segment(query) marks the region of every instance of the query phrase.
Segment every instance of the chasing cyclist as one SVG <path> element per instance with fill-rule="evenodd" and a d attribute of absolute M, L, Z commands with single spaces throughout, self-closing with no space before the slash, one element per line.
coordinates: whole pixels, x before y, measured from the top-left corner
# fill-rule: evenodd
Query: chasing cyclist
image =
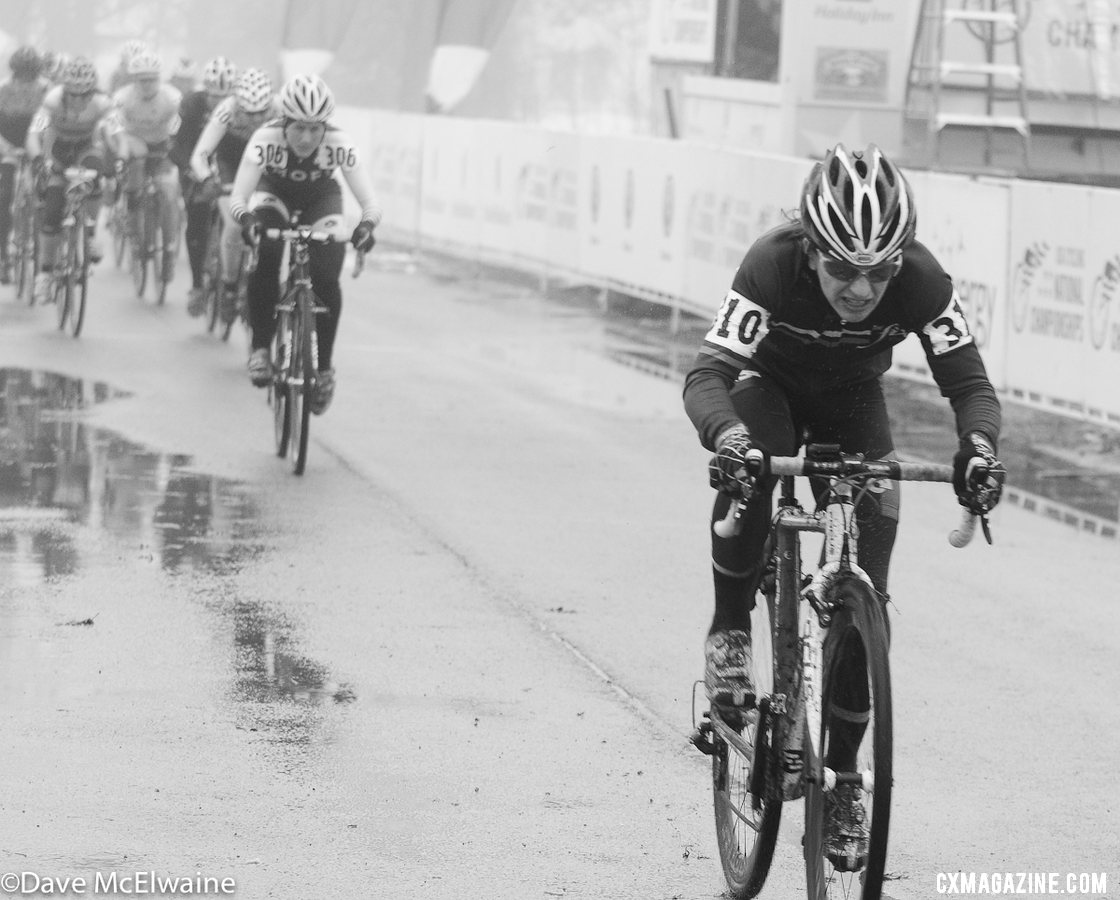
<path fill-rule="evenodd" d="M 117 157 L 124 165 L 124 189 L 131 222 L 140 200 L 146 176 L 154 173 L 163 196 L 161 229 L 165 240 L 161 270 L 168 282 L 173 269 L 179 226 L 179 190 L 177 174 L 167 157 L 171 140 L 179 126 L 180 93 L 177 89 L 161 81 L 161 61 L 157 55 L 149 51 L 138 51 L 129 61 L 127 69 L 133 81 L 113 94 L 112 139 Z"/>
<path fill-rule="evenodd" d="M 220 300 L 220 314 L 224 322 L 230 321 L 236 313 L 237 280 L 242 244 L 239 226 L 231 215 L 229 198 L 220 196 L 224 189 L 231 188 L 247 144 L 253 133 L 271 117 L 275 98 L 270 77 L 262 69 L 250 68 L 240 74 L 234 84 L 232 95 L 221 102 L 213 112 L 194 148 L 190 165 L 200 198 L 212 199 L 217 197 L 224 224 L 221 248 L 221 268 L 224 278 Z"/>
<path fill-rule="evenodd" d="M 40 107 L 49 87 L 47 80 L 41 77 L 42 61 L 38 52 L 31 46 L 20 46 L 8 58 L 12 76 L 0 86 L 0 284 L 8 284 L 11 280 L 10 240 L 16 171 L 20 155 L 24 149 L 27 133 L 34 116 Z"/>
<path fill-rule="evenodd" d="M 48 92 L 28 131 L 26 147 L 41 186 L 42 210 L 39 253 L 39 269 L 34 288 L 35 299 L 40 303 L 46 299 L 60 235 L 65 202 L 63 168 L 77 165 L 106 173 L 106 151 L 99 137 L 98 125 L 112 107 L 109 98 L 97 89 L 97 74 L 92 61 L 78 56 L 69 63 L 62 76 L 62 83 Z M 95 223 L 101 195 L 99 182 L 87 200 L 87 222 Z M 101 248 L 93 237 L 94 224 L 90 224 L 90 256 L 95 263 L 101 259 Z"/>
<path fill-rule="evenodd" d="M 355 147 L 349 136 L 328 123 L 335 106 L 330 88 L 316 75 L 298 75 L 283 85 L 278 98 L 279 116 L 255 131 L 242 157 L 232 190 L 230 208 L 246 243 L 258 243 L 262 227 L 288 227 L 294 212 L 300 212 L 300 223 L 318 230 L 335 231 L 342 223 L 342 192 L 333 172 L 340 169 L 360 208 L 360 219 L 351 236 L 351 243 L 362 253 L 374 247 L 374 230 L 382 217 Z M 335 371 L 331 365 L 342 300 L 339 279 L 345 256 L 345 244 L 312 244 L 310 268 L 314 293 L 328 312 L 318 315 L 319 375 L 311 411 L 321 415 L 330 404 L 335 386 Z M 260 241 L 258 266 L 248 285 L 252 351 L 247 366 L 253 385 L 264 388 L 272 378 L 268 349 L 275 329 L 274 312 L 279 292 L 278 279 L 283 247 L 280 242 Z"/>
<path fill-rule="evenodd" d="M 795 455 L 802 442 L 835 443 L 846 453 L 888 458 L 894 450 L 880 377 L 891 365 L 892 347 L 913 332 L 922 343 L 931 373 L 955 413 L 959 449 L 953 458 L 954 488 L 962 505 L 984 513 L 998 502 L 1004 471 L 996 456 L 1002 413 L 952 282 L 928 249 L 915 239 L 916 215 L 911 188 L 902 174 L 873 144 L 860 154 L 837 144 L 810 173 L 801 192 L 799 218 L 760 237 L 748 250 L 684 384 L 684 405 L 704 447 L 716 454 L 709 465 L 710 483 L 718 490 L 711 521 L 724 518 L 734 497 L 748 498 L 741 533 L 728 539 L 711 534 L 715 609 L 705 646 L 705 685 L 712 704 L 752 703 L 750 613 L 763 571 L 774 479 L 749 472 L 746 452 L 755 447 L 770 455 Z M 898 521 L 899 485 L 893 481 L 883 493 L 865 498 L 858 508 L 861 564 L 885 602 L 889 563 Z M 827 850 L 839 856 L 866 854 L 867 832 L 857 789 L 844 784 L 828 794 L 833 806 Z M 832 768 L 849 768 L 863 733 L 861 708 L 842 711 Z"/>
<path fill-rule="evenodd" d="M 188 298 L 188 313 L 193 316 L 201 315 L 205 306 L 202 280 L 205 253 L 208 236 L 212 198 L 199 190 L 201 184 L 192 173 L 190 161 L 197 142 L 215 108 L 230 95 L 237 76 L 237 67 L 226 57 L 218 56 L 207 62 L 203 74 L 203 88 L 183 96 L 180 108 L 180 125 L 171 147 L 170 158 L 178 168 L 180 185 L 185 204 L 186 214 L 185 239 L 192 280 Z"/>

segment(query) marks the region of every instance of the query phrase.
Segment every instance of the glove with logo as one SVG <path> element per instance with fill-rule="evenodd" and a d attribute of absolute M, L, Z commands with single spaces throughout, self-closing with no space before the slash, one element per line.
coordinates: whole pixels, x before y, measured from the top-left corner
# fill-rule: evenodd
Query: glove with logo
<path fill-rule="evenodd" d="M 241 235 L 244 242 L 248 245 L 253 246 L 259 242 L 261 229 L 261 224 L 259 218 L 252 212 L 247 211 L 242 213 L 238 221 L 241 231 Z"/>
<path fill-rule="evenodd" d="M 961 439 L 960 447 L 953 459 L 953 486 L 960 504 L 976 515 L 985 515 L 998 504 L 1007 472 L 995 454 L 995 449 L 985 436 L 972 431 Z"/>
<path fill-rule="evenodd" d="M 724 431 L 717 440 L 717 452 L 709 463 L 709 480 L 712 487 L 731 496 L 749 498 L 753 490 L 755 475 L 746 455 L 752 448 L 749 433 L 744 425 L 736 425 Z"/>
<path fill-rule="evenodd" d="M 354 230 L 350 241 L 357 251 L 361 253 L 366 253 L 373 249 L 376 243 L 374 233 L 375 224 L 367 220 L 361 220 Z"/>

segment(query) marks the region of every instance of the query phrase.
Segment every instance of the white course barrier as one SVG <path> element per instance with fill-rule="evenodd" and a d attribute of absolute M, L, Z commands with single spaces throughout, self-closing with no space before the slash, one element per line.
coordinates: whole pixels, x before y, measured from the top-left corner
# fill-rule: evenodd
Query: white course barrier
<path fill-rule="evenodd" d="M 338 118 L 362 148 L 385 212 L 384 231 L 396 238 L 472 258 L 616 289 L 706 318 L 715 313 L 749 244 L 793 213 L 809 161 L 654 138 L 583 136 L 518 124 L 348 108 Z M 917 172 L 909 173 L 919 208 L 918 235 L 953 276 L 994 383 L 1015 400 L 1120 428 L 1120 317 L 1114 297 L 1120 296 L 1120 240 L 1112 224 L 1120 221 L 1120 192 L 1105 189 Z M 896 372 L 929 379 L 921 347 L 913 337 L 895 350 Z"/>

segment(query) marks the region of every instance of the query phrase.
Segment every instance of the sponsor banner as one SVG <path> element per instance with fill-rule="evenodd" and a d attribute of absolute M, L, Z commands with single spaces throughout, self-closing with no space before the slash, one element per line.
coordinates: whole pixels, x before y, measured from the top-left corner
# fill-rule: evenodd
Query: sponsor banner
<path fill-rule="evenodd" d="M 589 136 L 544 131 L 520 124 L 345 110 L 339 120 L 361 146 L 390 228 L 475 257 L 535 267 L 664 301 L 706 319 L 715 314 L 749 245 L 794 213 L 810 161 L 653 139 Z M 919 211 L 919 236 L 951 275 L 994 384 L 1015 398 L 1120 425 L 1120 245 L 1107 227 L 1092 224 L 1120 221 L 1120 192 L 1107 189 L 910 172 Z M 915 338 L 896 347 L 895 358 L 901 373 L 929 377 L 925 358 Z"/>
<path fill-rule="evenodd" d="M 363 154 L 362 158 L 376 196 L 383 209 L 383 227 L 401 235 L 414 236 L 418 235 L 422 132 L 422 118 L 417 115 L 407 115 L 344 108 L 336 114 L 337 123 L 351 134 Z M 345 203 L 358 210 L 349 191 L 343 190 Z"/>
<path fill-rule="evenodd" d="M 918 216 L 918 239 L 929 248 L 952 278 L 977 345 L 982 353 L 991 379 L 998 390 L 1005 388 L 1008 327 L 1008 301 L 1005 288 L 1008 235 L 1004 224 L 1010 216 L 1010 192 L 1008 183 L 974 180 L 926 172 L 906 172 L 914 192 Z M 907 367 L 908 373 L 929 375 L 924 352 L 916 336 L 911 336 L 894 351 L 895 362 Z"/>
<path fill-rule="evenodd" d="M 807 160 L 733 152 L 711 147 L 693 147 L 688 154 L 688 165 L 695 169 L 685 201 L 684 284 L 683 298 L 686 308 L 705 316 L 714 314 L 730 286 L 734 275 L 750 244 L 767 231 L 785 222 L 797 212 L 801 188 L 808 171 Z"/>
<path fill-rule="evenodd" d="M 1108 222 L 1098 216 L 1118 214 L 1120 207 L 1114 192 L 1098 191 L 1091 188 L 1023 182 L 1012 185 L 1009 257 L 1010 325 L 1007 360 L 1007 387 L 1041 401 L 1057 399 L 1093 417 L 1120 415 L 1120 397 L 1114 388 L 1120 379 L 1120 349 L 1113 298 L 1120 283 L 1120 262 L 1114 237 L 1108 228 L 1090 229 L 1090 222 Z"/>
<path fill-rule="evenodd" d="M 583 194 L 581 179 L 584 170 L 580 164 L 588 143 L 579 136 L 569 132 L 547 132 L 544 155 L 547 195 L 544 241 L 544 257 L 548 268 L 563 273 L 580 275 L 586 272 L 582 257 L 583 206 L 580 201 Z"/>
<path fill-rule="evenodd" d="M 475 143 L 482 132 L 469 121 L 439 116 L 428 116 L 423 121 L 423 140 L 422 194 L 420 208 L 422 234 L 441 244 L 474 247 L 477 232 L 478 212 L 477 181 L 474 170 L 478 162 L 473 151 Z"/>
<path fill-rule="evenodd" d="M 717 0 L 652 0 L 649 40 L 650 55 L 655 59 L 682 62 L 711 63 L 714 58 Z"/>
<path fill-rule="evenodd" d="M 789 12 L 798 19 L 797 88 L 799 103 L 835 103 L 847 105 L 901 107 L 903 103 L 916 19 L 916 5 L 887 0 L 817 0 Z M 794 27 L 794 21 L 787 16 L 782 27 Z"/>
<path fill-rule="evenodd" d="M 689 178 L 688 146 L 669 140 L 619 137 L 600 137 L 585 139 L 582 166 L 587 227 L 584 244 L 584 264 L 599 277 L 618 287 L 630 287 L 643 295 L 680 296 L 684 286 L 681 256 L 685 231 L 680 209 L 681 184 Z"/>
<path fill-rule="evenodd" d="M 1087 95 L 1109 100 L 1120 95 L 1120 44 L 1115 36 L 1120 26 L 1120 0 L 1034 0 L 1026 5 L 1022 37 L 1025 77 L 1028 90 L 1060 95 Z M 972 43 L 982 48 L 982 44 L 973 38 Z"/>

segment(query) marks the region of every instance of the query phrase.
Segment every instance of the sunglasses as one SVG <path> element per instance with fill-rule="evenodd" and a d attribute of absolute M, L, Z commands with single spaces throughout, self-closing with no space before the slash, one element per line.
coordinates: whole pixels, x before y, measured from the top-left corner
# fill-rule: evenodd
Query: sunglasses
<path fill-rule="evenodd" d="M 893 260 L 874 266 L 858 266 L 839 260 L 828 257 L 821 256 L 821 262 L 824 269 L 831 278 L 848 283 L 853 282 L 862 276 L 866 276 L 871 283 L 881 283 L 889 281 L 898 271 L 898 260 Z"/>

